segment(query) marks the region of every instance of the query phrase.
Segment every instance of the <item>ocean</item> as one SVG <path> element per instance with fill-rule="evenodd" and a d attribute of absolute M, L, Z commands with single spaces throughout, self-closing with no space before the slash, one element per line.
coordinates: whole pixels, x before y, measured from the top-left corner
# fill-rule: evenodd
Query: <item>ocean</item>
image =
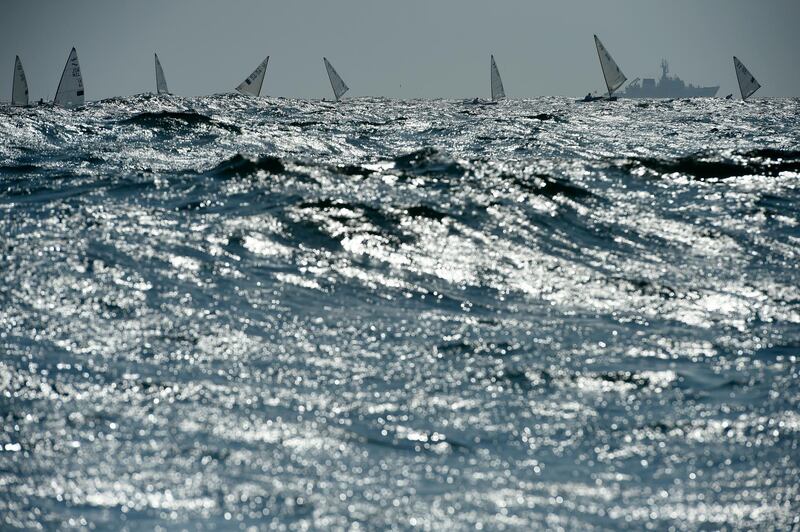
<path fill-rule="evenodd" d="M 800 99 L 633 101 L 581 103 L 565 98 L 510 100 L 494 105 L 452 100 L 353 99 L 338 103 L 229 95 L 189 98 L 141 96 L 92 102 L 80 110 L 0 108 L 0 528 L 429 530 L 790 529 L 800 524 Z"/>

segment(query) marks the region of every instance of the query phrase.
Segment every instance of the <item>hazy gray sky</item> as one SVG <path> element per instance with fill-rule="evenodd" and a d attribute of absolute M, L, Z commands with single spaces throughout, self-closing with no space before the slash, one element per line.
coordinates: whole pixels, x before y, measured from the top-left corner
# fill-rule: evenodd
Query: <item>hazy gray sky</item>
<path fill-rule="evenodd" d="M 88 100 L 154 91 L 153 51 L 159 53 L 171 91 L 183 95 L 200 95 L 231 90 L 268 54 L 271 58 L 263 92 L 277 96 L 318 98 L 331 95 L 321 56 L 326 55 L 349 85 L 351 96 L 426 97 L 465 97 L 489 95 L 489 53 L 495 54 L 509 98 L 548 95 L 581 95 L 604 86 L 592 38 L 597 32 L 628 77 L 656 77 L 661 57 L 669 58 L 673 72 L 695 84 L 721 84 L 720 95 L 735 92 L 736 82 L 731 56 L 738 55 L 763 85 L 760 96 L 800 96 L 800 70 L 797 57 L 800 46 L 800 0 L 562 0 L 556 1 L 508 0 L 348 0 L 326 1 L 294 0 L 133 0 L 3 0 L 3 14 L 0 20 L 0 100 L 10 100 L 14 55 L 21 55 L 33 99 L 52 97 L 71 46 L 77 46 Z"/>

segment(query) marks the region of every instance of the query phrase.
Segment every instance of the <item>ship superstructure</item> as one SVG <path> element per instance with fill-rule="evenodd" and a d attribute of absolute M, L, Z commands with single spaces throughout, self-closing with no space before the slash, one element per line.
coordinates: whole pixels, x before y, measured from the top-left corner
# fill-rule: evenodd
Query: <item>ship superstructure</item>
<path fill-rule="evenodd" d="M 627 86 L 625 91 L 619 95 L 626 98 L 684 98 L 711 97 L 715 96 L 719 89 L 719 86 L 710 86 L 704 87 L 687 84 L 678 77 L 669 75 L 669 65 L 665 59 L 661 61 L 662 77 L 657 81 L 653 78 L 636 79 Z"/>

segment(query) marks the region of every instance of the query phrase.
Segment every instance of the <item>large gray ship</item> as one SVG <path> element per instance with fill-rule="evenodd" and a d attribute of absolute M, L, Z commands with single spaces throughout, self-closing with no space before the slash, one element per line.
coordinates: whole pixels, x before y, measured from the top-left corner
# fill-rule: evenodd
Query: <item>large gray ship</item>
<path fill-rule="evenodd" d="M 661 66 L 662 70 L 662 75 L 658 82 L 652 78 L 636 79 L 627 86 L 625 92 L 619 95 L 625 98 L 684 98 L 711 97 L 715 96 L 720 86 L 701 87 L 690 84 L 688 85 L 682 80 L 676 76 L 669 76 L 669 66 L 667 60 L 662 60 Z"/>

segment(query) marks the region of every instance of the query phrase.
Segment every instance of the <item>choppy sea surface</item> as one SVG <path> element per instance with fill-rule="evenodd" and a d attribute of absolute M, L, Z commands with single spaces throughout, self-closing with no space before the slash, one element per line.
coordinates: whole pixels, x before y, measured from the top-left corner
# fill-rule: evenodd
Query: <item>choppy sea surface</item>
<path fill-rule="evenodd" d="M 633 101 L 581 104 L 565 98 L 510 100 L 493 106 L 461 101 L 361 99 L 330 102 L 225 96 L 197 98 L 139 96 L 92 103 L 80 110 L 0 108 L 0 528 L 375 529 L 789 529 L 800 524 L 800 99 Z"/>

